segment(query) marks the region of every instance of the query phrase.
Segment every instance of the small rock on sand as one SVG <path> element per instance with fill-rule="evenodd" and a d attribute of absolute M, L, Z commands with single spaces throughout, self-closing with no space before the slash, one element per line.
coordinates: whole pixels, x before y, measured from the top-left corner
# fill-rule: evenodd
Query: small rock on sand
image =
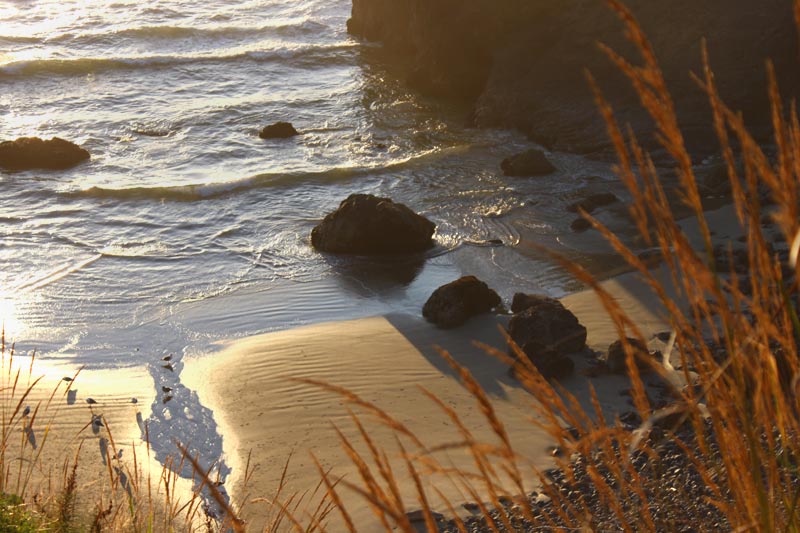
<path fill-rule="evenodd" d="M 509 323 L 509 335 L 544 377 L 564 378 L 574 371 L 574 363 L 566 355 L 581 351 L 585 348 L 587 332 L 572 312 L 565 308 L 561 302 L 550 297 L 518 293 L 513 297 L 512 308 L 514 315 Z"/>
<path fill-rule="evenodd" d="M 440 287 L 434 291 L 423 307 L 423 315 L 426 319 L 442 328 L 450 328 L 459 326 L 472 316 L 488 312 L 501 304 L 501 299 L 496 292 L 474 276 L 466 276 Z"/>
<path fill-rule="evenodd" d="M 608 368 L 612 373 L 621 374 L 627 373 L 626 356 L 622 341 L 618 340 L 612 343 L 609 347 L 606 359 L 606 364 Z M 648 370 L 650 367 L 646 361 L 651 357 L 650 353 L 646 344 L 639 340 L 634 338 L 627 338 L 628 343 L 634 351 L 634 355 L 637 361 L 637 366 L 642 370 Z"/>

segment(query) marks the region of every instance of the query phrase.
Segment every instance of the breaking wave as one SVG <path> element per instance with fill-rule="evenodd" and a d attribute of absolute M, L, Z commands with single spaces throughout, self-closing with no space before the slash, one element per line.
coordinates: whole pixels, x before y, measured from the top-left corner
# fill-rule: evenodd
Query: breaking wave
<path fill-rule="evenodd" d="M 357 43 L 339 43 L 327 45 L 285 45 L 277 48 L 271 45 L 262 47 L 254 46 L 228 50 L 200 53 L 153 55 L 139 55 L 116 57 L 51 58 L 24 60 L 12 60 L 0 65 L 0 77 L 32 76 L 44 74 L 82 75 L 102 71 L 128 69 L 132 70 L 211 62 L 233 62 L 246 60 L 260 62 L 283 61 L 291 62 L 301 60 L 306 65 L 316 63 L 327 65 L 338 60 L 337 52 L 352 50 Z"/>

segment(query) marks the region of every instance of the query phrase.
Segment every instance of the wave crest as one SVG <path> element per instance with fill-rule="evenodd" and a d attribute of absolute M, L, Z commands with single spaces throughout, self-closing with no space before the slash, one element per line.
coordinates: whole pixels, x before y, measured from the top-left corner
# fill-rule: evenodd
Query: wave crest
<path fill-rule="evenodd" d="M 253 61 L 262 62 L 304 60 L 327 65 L 337 60 L 337 52 L 349 50 L 355 47 L 355 43 L 339 43 L 330 45 L 292 45 L 270 50 L 263 49 L 229 50 L 201 53 L 162 55 L 141 55 L 122 57 L 90 57 L 59 59 L 51 58 L 27 60 L 13 60 L 4 64 L 0 63 L 0 79 L 8 77 L 33 76 L 43 74 L 82 75 L 100 71 L 131 69 L 145 69 L 198 63 L 219 62 Z"/>
<path fill-rule="evenodd" d="M 60 193 L 68 197 L 128 200 L 146 200 L 186 202 L 206 200 L 249 191 L 254 189 L 292 185 L 304 182 L 331 183 L 348 180 L 361 175 L 394 171 L 401 167 L 418 162 L 432 155 L 441 153 L 440 149 L 434 149 L 406 158 L 397 160 L 378 166 L 340 167 L 318 171 L 308 172 L 264 173 L 233 181 L 184 185 L 122 188 L 118 189 L 96 186 L 85 189 Z"/>

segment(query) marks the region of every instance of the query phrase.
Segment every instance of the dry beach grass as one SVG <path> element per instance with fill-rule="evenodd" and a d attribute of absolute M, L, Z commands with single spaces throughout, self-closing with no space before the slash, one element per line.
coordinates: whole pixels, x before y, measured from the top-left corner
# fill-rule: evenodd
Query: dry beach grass
<path fill-rule="evenodd" d="M 148 405 L 153 399 L 149 377 L 146 373 L 133 371 L 108 372 L 45 366 L 34 356 L 16 355 L 13 345 L 7 345 L 3 336 L 0 349 L 0 492 L 3 496 L 0 512 L 0 531 L 203 531 L 218 527 L 207 515 L 201 495 L 211 481 L 198 476 L 196 480 L 185 480 L 178 475 L 185 461 L 194 460 L 176 447 L 174 456 L 160 465 L 148 443 L 146 422 L 141 419 L 140 404 Z"/>

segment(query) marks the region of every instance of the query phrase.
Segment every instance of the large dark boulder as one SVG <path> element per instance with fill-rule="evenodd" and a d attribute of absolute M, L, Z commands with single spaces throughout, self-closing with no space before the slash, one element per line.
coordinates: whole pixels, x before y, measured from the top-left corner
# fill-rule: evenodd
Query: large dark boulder
<path fill-rule="evenodd" d="M 435 224 L 405 206 L 389 199 L 366 194 L 353 194 L 341 202 L 337 210 L 329 214 L 311 231 L 311 244 L 320 251 L 335 253 L 367 255 L 376 254 L 393 254 L 425 251 L 433 245 L 432 236 L 435 230 Z"/>
<path fill-rule="evenodd" d="M 260 131 L 259 136 L 262 139 L 280 139 L 289 138 L 300 134 L 299 133 L 290 122 L 280 121 L 265 127 Z"/>
<path fill-rule="evenodd" d="M 518 127 L 550 149 L 583 152 L 607 151 L 610 147 L 606 127 L 597 110 L 584 73 L 588 68 L 615 109 L 622 124 L 630 123 L 648 146 L 654 143 L 652 124 L 627 80 L 596 44 L 605 42 L 635 64 L 641 64 L 641 57 L 626 40 L 622 23 L 602 0 L 570 0 L 548 1 L 514 0 L 353 0 L 352 18 L 347 27 L 352 34 L 382 42 L 399 57 L 406 57 L 417 87 L 428 93 L 473 101 L 473 120 L 480 126 Z M 693 71 L 701 74 L 701 40 L 707 39 L 710 59 L 722 96 L 732 107 L 743 111 L 746 125 L 760 137 L 770 138 L 771 124 L 766 87 L 765 59 L 773 58 L 784 96 L 796 98 L 800 81 L 792 2 L 787 0 L 673 0 L 665 3 L 651 0 L 625 0 L 652 43 L 672 95 L 690 149 L 701 154 L 718 151 L 706 97 L 689 75 Z"/>
<path fill-rule="evenodd" d="M 459 326 L 472 316 L 488 312 L 500 305 L 501 299 L 496 292 L 474 276 L 466 276 L 436 289 L 424 305 L 423 310 L 423 315 L 426 319 L 443 328 L 450 328 Z"/>
<path fill-rule="evenodd" d="M 582 351 L 586 345 L 586 328 L 579 323 L 578 319 L 557 300 L 548 297 L 516 293 L 512 303 L 512 311 L 514 315 L 509 323 L 509 334 L 511 338 L 537 367 L 544 377 L 565 377 L 565 372 L 568 367 L 570 373 L 574 366 L 572 362 L 567 363 L 563 360 L 569 354 Z"/>
<path fill-rule="evenodd" d="M 0 168 L 13 171 L 36 169 L 62 170 L 71 168 L 90 158 L 89 152 L 73 143 L 57 137 L 47 140 L 36 137 L 24 137 L 11 141 L 0 142 Z"/>
<path fill-rule="evenodd" d="M 518 177 L 541 176 L 550 174 L 556 171 L 556 169 L 541 150 L 531 149 L 530 150 L 514 155 L 503 160 L 501 164 L 501 168 L 506 176 Z"/>

